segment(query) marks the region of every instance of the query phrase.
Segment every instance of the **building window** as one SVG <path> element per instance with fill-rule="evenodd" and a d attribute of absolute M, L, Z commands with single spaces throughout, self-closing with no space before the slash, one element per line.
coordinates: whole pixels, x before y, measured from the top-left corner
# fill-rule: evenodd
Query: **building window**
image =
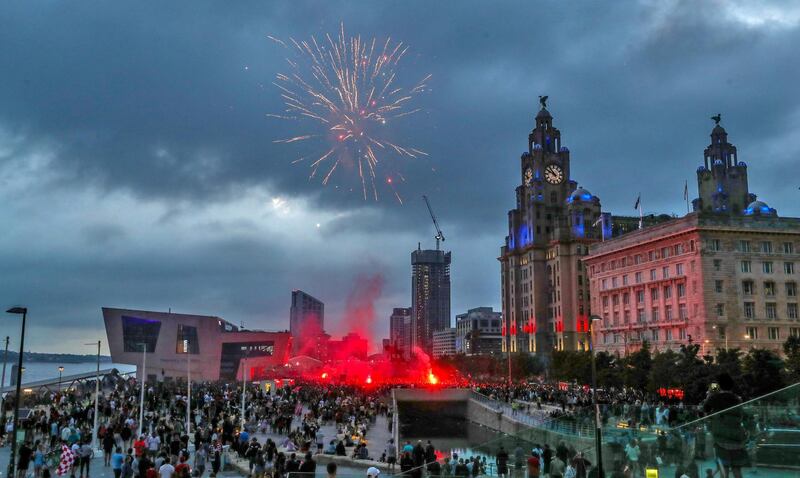
<path fill-rule="evenodd" d="M 746 327 L 746 330 L 745 339 L 750 340 L 757 340 L 758 338 L 758 328 L 756 327 Z"/>
<path fill-rule="evenodd" d="M 775 294 L 775 283 L 771 281 L 768 281 L 763 283 L 764 290 L 764 294 L 767 296 L 774 296 Z"/>
<path fill-rule="evenodd" d="M 787 317 L 790 319 L 797 319 L 798 317 L 798 304 L 796 303 L 787 303 Z"/>
<path fill-rule="evenodd" d="M 793 337 L 800 337 L 800 328 L 796 327 L 791 327 L 789 330 L 789 335 Z"/>
<path fill-rule="evenodd" d="M 744 273 L 750 273 L 751 271 L 751 261 L 741 261 L 741 272 Z"/>
<path fill-rule="evenodd" d="M 161 326 L 161 321 L 127 316 L 121 316 L 122 324 L 124 352 L 137 352 L 141 353 L 144 346 L 147 353 L 154 353 Z"/>
<path fill-rule="evenodd" d="M 793 243 L 789 242 L 784 242 L 783 245 L 783 252 L 786 254 L 790 254 L 794 253 Z"/>
<path fill-rule="evenodd" d="M 176 353 L 181 354 L 199 354 L 199 344 L 197 332 L 197 327 L 180 324 L 178 326 L 176 345 Z"/>
<path fill-rule="evenodd" d="M 724 326 L 720 326 L 717 328 L 718 332 L 718 338 L 724 340 L 726 337 L 726 327 Z"/>
<path fill-rule="evenodd" d="M 627 286 L 628 284 L 628 275 L 623 275 L 622 278 L 622 284 L 623 286 Z"/>
<path fill-rule="evenodd" d="M 626 291 L 623 295 L 623 303 L 624 305 L 628 305 L 630 303 L 629 296 L 630 294 L 627 292 Z"/>
<path fill-rule="evenodd" d="M 650 280 L 653 281 L 657 280 L 657 274 L 655 269 L 651 269 L 650 272 Z"/>
<path fill-rule="evenodd" d="M 686 329 L 684 328 L 679 328 L 679 340 L 681 340 L 682 341 L 686 339 Z"/>
<path fill-rule="evenodd" d="M 608 296 L 603 296 L 602 299 L 602 303 L 604 308 L 608 307 Z"/>
<path fill-rule="evenodd" d="M 662 247 L 660 251 L 661 258 L 663 259 L 669 257 L 669 249 L 666 247 Z"/>
<path fill-rule="evenodd" d="M 638 303 L 644 303 L 644 290 L 638 290 L 637 292 L 636 290 L 637 302 Z"/>
<path fill-rule="evenodd" d="M 629 324 L 630 322 L 630 311 L 626 311 L 628 310 L 624 311 L 623 318 L 624 324 Z"/>
<path fill-rule="evenodd" d="M 634 264 L 637 265 L 641 263 L 642 261 L 642 256 L 639 254 L 638 254 L 634 256 Z"/>
<path fill-rule="evenodd" d="M 762 241 L 761 244 L 761 252 L 771 254 L 773 251 L 772 247 L 772 243 L 769 241 Z"/>
<path fill-rule="evenodd" d="M 659 296 L 658 292 L 658 288 L 654 287 L 650 289 L 651 295 L 651 302 L 654 302 L 658 300 Z"/>
<path fill-rule="evenodd" d="M 718 293 L 722 293 L 723 291 L 723 280 L 716 280 L 715 283 L 715 292 Z"/>
<path fill-rule="evenodd" d="M 657 307 L 653 307 L 651 310 L 651 320 L 654 322 L 658 322 L 659 320 L 659 310 Z"/>
<path fill-rule="evenodd" d="M 612 296 L 612 305 L 614 306 L 618 306 L 619 304 L 619 295 L 616 294 Z"/>
<path fill-rule="evenodd" d="M 715 271 L 720 271 L 722 262 L 720 259 L 714 259 L 713 262 L 713 266 Z"/>
<path fill-rule="evenodd" d="M 784 265 L 784 272 L 787 274 L 794 274 L 794 263 L 792 262 L 785 262 Z"/>
<path fill-rule="evenodd" d="M 676 285 L 677 290 L 677 294 L 679 298 L 685 297 L 685 284 L 681 283 Z"/>
<path fill-rule="evenodd" d="M 771 340 L 779 340 L 780 338 L 780 331 L 778 327 L 768 327 L 768 338 Z"/>
<path fill-rule="evenodd" d="M 724 304 L 722 303 L 717 303 L 716 306 L 716 313 L 718 317 L 723 317 L 724 315 Z"/>
<path fill-rule="evenodd" d="M 664 286 L 663 291 L 663 295 L 665 300 L 671 298 L 671 294 L 672 290 L 671 286 Z"/>
<path fill-rule="evenodd" d="M 653 341 L 656 342 L 659 340 L 659 330 L 657 329 L 652 329 L 651 332 L 652 335 L 651 336 Z"/>
<path fill-rule="evenodd" d="M 636 272 L 635 275 L 635 283 L 637 283 L 638 284 L 643 282 L 643 277 L 642 272 Z"/>
<path fill-rule="evenodd" d="M 778 318 L 777 313 L 777 308 L 776 303 L 772 302 L 769 302 L 765 304 L 766 316 L 768 319 L 776 319 Z"/>
<path fill-rule="evenodd" d="M 721 249 L 721 241 L 718 239 L 709 239 L 708 242 L 708 247 L 710 251 L 720 251 Z"/>
<path fill-rule="evenodd" d="M 684 264 L 676 264 L 676 274 L 677 276 L 681 276 L 684 274 L 683 265 Z"/>
<path fill-rule="evenodd" d="M 668 305 L 666 306 L 665 307 L 665 320 L 668 322 L 672 320 L 672 306 Z"/>
<path fill-rule="evenodd" d="M 744 280 L 746 281 L 742 281 L 742 288 L 743 294 L 747 295 L 751 295 L 754 294 L 754 284 L 752 280 Z"/>
<path fill-rule="evenodd" d="M 648 252 L 648 259 L 649 261 L 653 261 L 655 258 L 655 252 L 652 250 Z"/>
<path fill-rule="evenodd" d="M 744 314 L 745 318 L 750 319 L 754 319 L 755 317 L 755 303 L 753 302 L 744 302 Z"/>
<path fill-rule="evenodd" d="M 669 268 L 668 266 L 664 266 L 662 269 L 662 275 L 663 279 L 665 279 L 669 278 Z"/>
<path fill-rule="evenodd" d="M 740 240 L 738 244 L 739 244 L 739 251 L 742 252 L 751 252 L 750 241 L 744 240 Z"/>
<path fill-rule="evenodd" d="M 601 290 L 606 290 L 607 288 L 607 279 L 602 279 L 601 284 Z"/>
<path fill-rule="evenodd" d="M 640 323 L 640 324 L 645 322 L 645 313 L 643 308 L 639 308 L 638 310 L 637 308 L 637 322 Z"/>
<path fill-rule="evenodd" d="M 611 287 L 614 288 L 618 287 L 617 277 L 613 277 L 611 281 Z"/>
<path fill-rule="evenodd" d="M 766 261 L 762 262 L 762 267 L 763 273 L 769 274 L 773 273 L 773 263 L 770 261 Z"/>
<path fill-rule="evenodd" d="M 686 304 L 679 304 L 679 315 L 680 319 L 688 319 L 688 313 Z"/>

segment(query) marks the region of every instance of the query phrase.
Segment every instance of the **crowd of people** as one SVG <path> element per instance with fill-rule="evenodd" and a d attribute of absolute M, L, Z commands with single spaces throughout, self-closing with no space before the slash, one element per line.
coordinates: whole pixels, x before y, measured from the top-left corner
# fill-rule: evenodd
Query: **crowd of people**
<path fill-rule="evenodd" d="M 186 385 L 160 382 L 147 385 L 144 396 L 144 409 L 140 423 L 140 387 L 134 379 L 112 376 L 104 379 L 98 409 L 97 447 L 103 450 L 103 466 L 112 468 L 116 478 L 162 478 L 216 475 L 224 465 L 226 453 L 247 461 L 252 476 L 280 478 L 291 472 L 315 472 L 314 452 L 323 453 L 325 443 L 332 445 L 334 454 L 346 454 L 347 447 L 352 447 L 354 457 L 363 457 L 369 429 L 379 414 L 390 412 L 383 395 L 365 392 L 354 387 L 305 385 L 268 391 L 264 387 L 252 386 L 247 390 L 243 409 L 241 391 L 236 384 L 210 383 L 193 384 L 192 409 L 187 416 Z M 26 395 L 24 406 L 32 408 L 32 413 L 18 423 L 25 436 L 17 446 L 17 478 L 48 478 L 54 474 L 88 478 L 94 453 L 93 440 L 94 412 L 93 384 L 85 384 L 71 389 Z M 320 430 L 324 424 L 335 424 L 336 434 L 326 438 Z M 257 434 L 281 437 L 280 440 L 257 438 Z M 6 401 L 7 410 L 13 406 L 12 401 Z"/>
<path fill-rule="evenodd" d="M 382 462 L 393 472 L 397 465 L 401 473 L 417 478 L 423 475 L 473 478 L 484 475 L 565 478 L 584 478 L 595 469 L 586 456 L 567 442 L 540 445 L 523 442 L 505 450 L 502 446 L 466 456 L 439 453 L 431 442 L 397 445 L 390 438 L 380 456 L 371 456 L 368 435 L 378 416 L 385 416 L 390 430 L 393 423 L 388 390 L 306 383 L 270 390 L 253 385 L 243 393 L 238 384 L 200 383 L 193 385 L 190 410 L 187 414 L 186 384 L 158 382 L 146 385 L 143 411 L 140 419 L 140 387 L 135 379 L 109 375 L 103 381 L 98 410 L 97 446 L 103 451 L 103 466 L 112 469 L 115 478 L 179 478 L 217 476 L 230 456 L 243 460 L 253 478 L 281 478 L 292 472 L 316 473 L 318 455 L 330 455 Z M 701 427 L 670 427 L 691 420 L 710 410 L 683 405 L 679 400 L 665 400 L 638 390 L 625 389 L 598 391 L 602 420 L 607 424 L 620 424 L 625 433 L 607 439 L 615 458 L 606 468 L 621 477 L 641 477 L 646 466 L 672 465 L 688 478 L 699 478 L 699 461 L 706 458 L 706 431 Z M 17 450 L 17 478 L 49 478 L 53 475 L 89 478 L 95 452 L 93 432 L 94 416 L 93 383 L 73 388 L 24 396 L 32 413 L 19 423 L 25 435 Z M 584 387 L 538 382 L 515 384 L 472 384 L 475 391 L 493 399 L 513 405 L 514 412 L 556 420 L 593 425 L 591 392 Z M 636 433 L 641 429 L 656 431 L 654 440 L 641 441 Z M 322 428 L 335 431 L 327 436 Z"/>

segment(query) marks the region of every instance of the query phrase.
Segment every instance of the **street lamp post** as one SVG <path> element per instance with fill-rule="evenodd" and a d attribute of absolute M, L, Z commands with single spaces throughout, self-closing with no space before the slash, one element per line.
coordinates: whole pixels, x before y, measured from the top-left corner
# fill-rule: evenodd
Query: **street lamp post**
<path fill-rule="evenodd" d="M 21 336 L 20 342 L 16 383 L 16 390 L 12 429 L 12 438 L 9 463 L 8 468 L 8 477 L 14 478 L 16 470 L 15 466 L 17 447 L 17 429 L 19 417 L 19 411 L 21 399 L 21 388 L 24 348 L 25 328 L 26 324 L 27 308 L 23 307 L 14 307 L 7 310 L 7 313 L 12 314 L 22 315 Z"/>
<path fill-rule="evenodd" d="M 243 359 L 242 368 L 242 390 L 241 413 L 241 427 L 244 431 L 245 423 L 245 411 L 246 389 L 246 364 L 247 358 L 246 355 Z"/>
<path fill-rule="evenodd" d="M 5 349 L 3 359 L 2 376 L 0 379 L 0 388 L 5 386 L 5 378 L 6 368 L 8 349 L 10 339 L 9 336 L 6 336 L 5 341 Z M 0 392 L 0 426 L 5 427 L 5 421 L 6 415 L 5 410 L 4 395 Z"/>
<path fill-rule="evenodd" d="M 58 388 L 59 394 L 61 390 L 62 376 L 64 370 L 64 366 L 59 366 L 58 368 L 59 374 Z"/>
<path fill-rule="evenodd" d="M 144 407 L 144 402 L 146 382 L 146 357 L 147 343 L 141 343 L 143 356 L 142 357 L 142 368 L 140 389 L 140 408 L 139 419 L 138 436 L 141 436 L 143 431 Z"/>
<path fill-rule="evenodd" d="M 94 414 L 92 438 L 92 449 L 96 450 L 98 446 L 97 436 L 98 432 L 99 397 L 100 391 L 100 358 L 101 342 L 99 339 L 96 344 L 97 346 L 96 379 L 94 409 Z M 94 345 L 94 343 L 84 344 L 85 345 Z M 60 380 L 59 382 L 59 388 L 60 386 Z"/>
<path fill-rule="evenodd" d="M 589 331 L 589 345 L 591 356 L 592 399 L 595 415 L 595 443 L 597 459 L 598 477 L 604 478 L 602 455 L 602 436 L 600 412 L 599 404 L 597 398 L 597 377 L 595 353 L 593 335 L 595 321 L 601 320 L 601 317 L 592 315 L 594 316 L 590 316 Z"/>

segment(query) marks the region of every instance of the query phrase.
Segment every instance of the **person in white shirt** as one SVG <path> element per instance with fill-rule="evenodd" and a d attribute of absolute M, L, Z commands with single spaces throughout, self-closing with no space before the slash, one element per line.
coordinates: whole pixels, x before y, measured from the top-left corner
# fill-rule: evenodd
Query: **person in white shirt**
<path fill-rule="evenodd" d="M 151 456 L 155 457 L 159 450 L 161 445 L 161 441 L 159 436 L 153 431 L 146 441 L 147 446 Z"/>
<path fill-rule="evenodd" d="M 171 478 L 175 471 L 175 469 L 170 463 L 170 459 L 166 458 L 163 465 L 160 466 L 159 470 L 159 474 L 161 478 Z"/>

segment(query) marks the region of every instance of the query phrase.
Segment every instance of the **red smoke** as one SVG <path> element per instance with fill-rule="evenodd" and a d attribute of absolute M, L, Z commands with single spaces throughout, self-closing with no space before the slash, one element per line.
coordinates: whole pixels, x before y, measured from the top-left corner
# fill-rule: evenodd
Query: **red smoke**
<path fill-rule="evenodd" d="M 348 333 L 354 333 L 371 341 L 375 340 L 375 334 L 377 317 L 375 311 L 375 302 L 380 298 L 384 284 L 383 274 L 377 273 L 372 275 L 359 274 L 356 278 L 353 287 L 347 298 L 344 317 L 342 322 L 345 329 Z"/>

